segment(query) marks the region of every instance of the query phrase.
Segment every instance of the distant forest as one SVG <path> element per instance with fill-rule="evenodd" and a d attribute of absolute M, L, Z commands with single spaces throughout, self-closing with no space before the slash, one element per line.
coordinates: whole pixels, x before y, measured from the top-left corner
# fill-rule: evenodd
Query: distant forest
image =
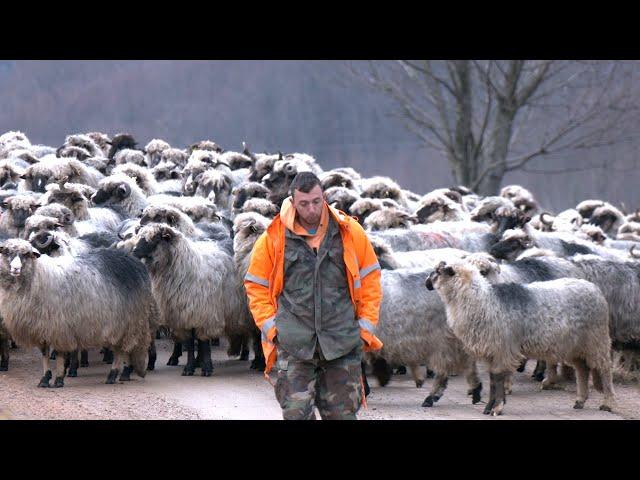
<path fill-rule="evenodd" d="M 392 177 L 403 187 L 421 194 L 454 183 L 446 160 L 423 144 L 395 114 L 394 104 L 380 92 L 372 90 L 352 75 L 341 61 L 0 61 L 0 133 L 10 130 L 21 130 L 35 143 L 59 146 L 67 134 L 100 130 L 111 135 L 120 132 L 131 132 L 142 147 L 153 138 L 162 138 L 173 146 L 182 147 L 203 139 L 211 139 L 229 150 L 241 150 L 243 140 L 256 152 L 305 152 L 313 155 L 325 169 L 340 166 L 352 166 L 366 176 L 385 175 Z M 561 157 L 538 160 L 528 165 L 527 172 L 512 172 L 505 179 L 505 183 L 519 183 L 532 190 L 544 208 L 560 211 L 588 198 L 602 198 L 619 206 L 622 201 L 629 210 L 640 208 L 638 149 L 633 143 Z M 552 175 L 536 172 L 542 169 L 568 172 Z M 606 168 L 587 168 L 604 162 Z"/>

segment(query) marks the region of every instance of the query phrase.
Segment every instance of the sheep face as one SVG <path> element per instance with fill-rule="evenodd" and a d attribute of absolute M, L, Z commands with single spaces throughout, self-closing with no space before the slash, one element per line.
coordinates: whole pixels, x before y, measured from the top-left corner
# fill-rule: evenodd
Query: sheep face
<path fill-rule="evenodd" d="M 132 135 L 125 133 L 121 133 L 114 136 L 111 142 L 111 147 L 108 154 L 108 159 L 113 159 L 115 155 L 119 150 L 126 149 L 135 149 L 137 143 Z"/>
<path fill-rule="evenodd" d="M 88 212 L 88 200 L 82 192 L 75 189 L 54 188 L 50 189 L 47 201 L 48 204 L 57 203 L 67 207 L 76 218 L 84 218 Z M 90 195 L 91 191 L 87 193 Z"/>
<path fill-rule="evenodd" d="M 182 225 L 185 221 L 184 217 L 189 218 L 177 209 L 169 206 L 160 205 L 160 206 L 151 205 L 145 208 L 141 217 L 139 223 L 142 226 L 152 223 L 163 223 L 182 231 Z"/>
<path fill-rule="evenodd" d="M 198 185 L 195 194 L 214 201 L 219 207 L 226 207 L 232 192 L 233 184 L 232 178 L 224 172 L 217 170 L 208 170 L 200 175 L 194 180 Z"/>
<path fill-rule="evenodd" d="M 151 272 L 155 271 L 157 268 L 168 264 L 172 257 L 170 250 L 171 245 L 181 234 L 169 226 L 160 224 L 151 224 L 140 229 L 137 235 L 137 241 L 132 253 L 135 256 L 145 263 Z"/>
<path fill-rule="evenodd" d="M 492 216 L 495 223 L 495 234 L 500 236 L 507 230 L 515 229 L 523 227 L 531 219 L 523 211 L 514 207 L 498 207 Z"/>
<path fill-rule="evenodd" d="M 71 210 L 67 207 L 61 204 L 54 203 L 40 207 L 34 212 L 34 216 L 39 215 L 47 217 L 51 217 L 56 218 L 58 222 L 67 228 L 73 225 L 75 218 Z"/>
<path fill-rule="evenodd" d="M 440 198 L 434 198 L 433 200 L 425 204 L 414 213 L 419 223 L 428 223 L 446 219 L 449 212 L 451 210 L 448 204 Z"/>
<path fill-rule="evenodd" d="M 153 177 L 158 181 L 181 179 L 183 178 L 182 174 L 177 166 L 172 162 L 159 162 L 152 170 Z"/>
<path fill-rule="evenodd" d="M 253 198 L 259 198 L 266 199 L 269 193 L 269 190 L 261 184 L 257 182 L 250 182 L 237 186 L 232 192 L 234 197 L 233 206 L 234 210 L 240 210 L 248 199 Z"/>
<path fill-rule="evenodd" d="M 265 231 L 269 223 L 268 219 L 260 215 L 257 215 L 253 212 L 240 214 L 235 218 L 233 224 L 234 240 L 234 252 L 239 252 L 242 246 L 253 246 L 258 237 Z"/>
<path fill-rule="evenodd" d="M 44 231 L 54 231 L 63 228 L 63 224 L 59 222 L 57 218 L 34 214 L 27 219 L 23 235 L 23 239 L 29 239 L 32 234 Z"/>
<path fill-rule="evenodd" d="M 473 279 L 474 273 L 479 275 L 478 270 L 470 264 L 456 263 L 448 264 L 442 260 L 425 281 L 426 288 L 431 291 L 437 290 L 446 294 L 454 292 L 462 287 L 471 283 Z"/>
<path fill-rule="evenodd" d="M 278 213 L 278 209 L 276 205 L 267 199 L 257 198 L 249 198 L 244 204 L 241 210 L 243 213 L 252 212 L 258 213 L 265 217 L 272 218 Z"/>
<path fill-rule="evenodd" d="M 325 200 L 326 200 L 328 204 L 335 208 L 344 212 L 348 212 L 353 204 L 360 198 L 356 192 L 343 187 L 332 187 L 324 191 Z"/>
<path fill-rule="evenodd" d="M 337 172 L 328 172 L 321 180 L 321 186 L 324 191 L 332 187 L 343 187 L 348 189 L 353 190 L 355 186 L 352 178 L 346 174 L 341 172 Z"/>
<path fill-rule="evenodd" d="M 533 246 L 533 242 L 523 230 L 516 229 L 518 230 L 507 230 L 503 235 L 502 240 L 492 246 L 489 253 L 496 258 L 511 261 L 515 260 L 523 251 Z"/>
<path fill-rule="evenodd" d="M 599 227 L 605 232 L 611 231 L 616 224 L 621 222 L 623 218 L 622 214 L 612 207 L 603 206 L 605 207 L 600 207 L 594 210 L 589 222 L 590 223 Z"/>
<path fill-rule="evenodd" d="M 97 205 L 117 204 L 131 195 L 131 186 L 125 182 L 106 182 L 91 197 L 92 202 Z"/>
<path fill-rule="evenodd" d="M 362 197 L 365 197 L 381 199 L 390 199 L 400 203 L 402 195 L 400 188 L 396 184 L 389 182 L 376 182 L 369 185 L 361 194 Z"/>
<path fill-rule="evenodd" d="M 261 182 L 265 176 L 269 175 L 273 170 L 275 163 L 278 159 L 278 157 L 273 155 L 263 155 L 265 156 L 258 157 L 250 168 L 249 180 L 256 182 Z"/>
<path fill-rule="evenodd" d="M 10 239 L 0 246 L 0 282 L 5 289 L 13 285 L 22 284 L 30 278 L 34 267 L 34 260 L 38 258 L 41 254 L 30 243 L 24 240 L 16 239 Z"/>
<path fill-rule="evenodd" d="M 16 189 L 21 176 L 25 172 L 23 172 L 18 168 L 12 165 L 7 161 L 2 161 L 0 164 L 0 188 L 5 190 L 12 189 Z"/>
<path fill-rule="evenodd" d="M 466 256 L 465 255 L 464 260 L 477 268 L 481 275 L 485 277 L 491 283 L 497 283 L 499 280 L 500 266 L 497 260 L 490 255 L 484 252 L 477 252 Z"/>
<path fill-rule="evenodd" d="M 50 231 L 42 230 L 44 231 L 33 232 L 29 235 L 28 239 L 31 245 L 41 254 L 47 255 L 51 257 L 56 256 L 57 251 L 61 248 L 65 246 L 64 242 L 61 240 L 61 236 L 57 235 Z"/>
<path fill-rule="evenodd" d="M 27 168 L 21 176 L 22 179 L 25 180 L 27 189 L 31 190 L 35 192 L 44 193 L 46 190 L 46 185 L 50 183 L 53 172 L 49 169 L 38 163 Z"/>
<path fill-rule="evenodd" d="M 26 221 L 35 211 L 39 206 L 37 198 L 25 195 L 16 195 L 18 196 L 7 197 L 2 203 L 2 208 L 6 210 L 2 215 L 8 215 L 10 219 L 10 224 L 17 229 L 22 229 L 25 225 Z"/>
<path fill-rule="evenodd" d="M 275 194 L 285 194 L 298 172 L 310 170 L 304 162 L 293 160 L 280 160 L 275 163 L 273 167 L 273 171 L 267 175 L 262 180 L 263 184 Z"/>

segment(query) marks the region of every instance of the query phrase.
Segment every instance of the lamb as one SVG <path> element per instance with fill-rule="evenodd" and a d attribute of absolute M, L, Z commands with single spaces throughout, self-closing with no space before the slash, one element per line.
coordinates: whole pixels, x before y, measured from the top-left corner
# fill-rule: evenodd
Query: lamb
<path fill-rule="evenodd" d="M 177 341 L 185 343 L 188 351 L 188 360 L 182 375 L 193 375 L 195 370 L 194 339 L 198 338 L 199 356 L 202 360 L 202 376 L 210 376 L 213 370 L 209 340 L 224 335 L 226 325 L 241 315 L 244 292 L 238 289 L 237 282 L 229 282 L 228 278 L 234 278 L 235 272 L 232 256 L 220 248 L 216 242 L 194 242 L 177 230 L 162 224 L 151 224 L 141 228 L 137 235 L 138 241 L 132 253 L 145 263 L 151 276 L 153 292 L 161 312 L 161 324 L 170 327 Z"/>
<path fill-rule="evenodd" d="M 20 237 L 24 229 L 27 218 L 35 212 L 39 205 L 39 199 L 36 195 L 22 194 L 18 194 L 4 199 L 1 205 L 4 210 L 0 216 L 0 232 L 9 237 L 15 238 Z"/>
<path fill-rule="evenodd" d="M 38 346 L 43 353 L 44 375 L 39 383 L 39 387 L 48 387 L 51 378 L 48 349 L 54 348 L 59 354 L 87 348 L 107 346 L 115 352 L 115 360 L 106 383 L 115 383 L 122 363 L 127 362 L 120 380 L 127 380 L 132 370 L 142 377 L 146 374 L 145 361 L 151 340 L 151 331 L 157 320 L 157 310 L 152 294 L 148 275 L 140 261 L 116 250 L 98 249 L 73 257 L 66 255 L 55 258 L 40 254 L 28 241 L 12 238 L 0 246 L 0 310 L 6 329 L 19 344 L 26 347 Z M 64 387 L 64 364 L 59 357 L 54 387 Z"/>
<path fill-rule="evenodd" d="M 584 280 L 567 278 L 525 285 L 513 283 L 491 285 L 470 262 L 459 261 L 448 264 L 442 261 L 430 275 L 426 282 L 427 290 L 436 290 L 446 306 L 447 323 L 471 355 L 488 362 L 491 382 L 491 395 L 484 414 L 501 415 L 505 402 L 504 381 L 506 375 L 516 369 L 524 357 L 543 359 L 552 363 L 563 361 L 573 365 L 576 370 L 577 396 L 574 408 L 581 409 L 588 397 L 588 378 L 590 369 L 594 370 L 594 387 L 605 392 L 600 410 L 611 411 L 614 403 L 610 350 L 609 323 L 609 308 L 606 300 L 596 285 Z"/>

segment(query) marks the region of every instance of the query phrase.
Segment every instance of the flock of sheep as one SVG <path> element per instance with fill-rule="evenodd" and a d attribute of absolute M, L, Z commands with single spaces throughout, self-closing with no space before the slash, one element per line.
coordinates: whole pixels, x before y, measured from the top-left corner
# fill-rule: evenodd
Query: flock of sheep
<path fill-rule="evenodd" d="M 177 365 L 184 348 L 188 356 L 182 375 L 212 375 L 211 345 L 223 336 L 229 340 L 228 354 L 246 360 L 253 349 L 252 369 L 264 369 L 260 337 L 249 310 L 243 284 L 253 245 L 277 213 L 297 172 L 312 171 L 320 177 L 328 204 L 356 217 L 367 230 L 382 268 L 383 301 L 375 334 L 384 342 L 383 350 L 365 355 L 366 364 L 382 386 L 389 382 L 395 368 L 408 368 L 419 388 L 428 374 L 436 376 L 422 406 L 431 407 L 443 396 L 449 375 L 465 374 L 472 403 L 480 402 L 482 387 L 476 363 L 483 360 L 489 367 L 490 391 L 484 414 L 501 415 L 516 371 L 522 372 L 527 359 L 537 360 L 534 376 L 545 388 L 556 388 L 560 375 L 575 377 L 578 392 L 574 407 L 582 409 L 588 397 L 590 372 L 596 389 L 604 392 L 601 410 L 614 409 L 613 350 L 628 369 L 633 367 L 634 351 L 640 347 L 640 267 L 633 249 L 640 245 L 640 212 L 628 214 L 601 200 L 588 200 L 556 215 L 542 211 L 531 193 L 518 185 L 505 187 L 498 196 L 482 197 L 461 186 L 438 189 L 423 196 L 404 189 L 388 177 L 365 178 L 349 167 L 324 171 L 313 157 L 303 153 L 277 154 L 226 151 L 207 139 L 182 150 L 156 138 L 140 149 L 131 134 L 108 135 L 96 132 L 69 135 L 59 148 L 32 144 L 23 133 L 13 131 L 0 135 L 0 371 L 9 369 L 10 342 L 42 350 L 43 372 L 39 387 L 64 387 L 64 376 L 77 377 L 78 367 L 88 365 L 87 349 L 102 348 L 105 362 L 112 364 L 106 383 L 129 380 L 132 372 L 142 377 L 156 365 L 155 339 L 163 332 L 175 341 L 168 365 Z M 49 363 L 56 357 L 55 379 Z"/>

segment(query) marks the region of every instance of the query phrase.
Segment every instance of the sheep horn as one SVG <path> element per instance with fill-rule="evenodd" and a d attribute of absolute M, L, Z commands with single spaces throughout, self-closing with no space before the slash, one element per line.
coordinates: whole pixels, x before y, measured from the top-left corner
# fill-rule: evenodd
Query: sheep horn
<path fill-rule="evenodd" d="M 553 222 L 551 221 L 545 221 L 544 218 L 545 215 L 551 216 L 551 214 L 547 212 L 542 212 L 539 217 L 541 222 L 544 224 L 548 226 L 551 226 Z"/>
<path fill-rule="evenodd" d="M 630 248 L 629 252 L 631 256 L 631 257 L 636 258 L 640 258 L 640 254 L 634 254 L 635 245 L 632 245 Z"/>
<path fill-rule="evenodd" d="M 53 235 L 49 234 L 48 233 L 47 238 L 47 239 L 44 243 L 40 243 L 37 239 L 39 237 L 34 238 L 34 243 L 36 247 L 40 249 L 44 249 L 50 246 L 53 241 Z"/>

